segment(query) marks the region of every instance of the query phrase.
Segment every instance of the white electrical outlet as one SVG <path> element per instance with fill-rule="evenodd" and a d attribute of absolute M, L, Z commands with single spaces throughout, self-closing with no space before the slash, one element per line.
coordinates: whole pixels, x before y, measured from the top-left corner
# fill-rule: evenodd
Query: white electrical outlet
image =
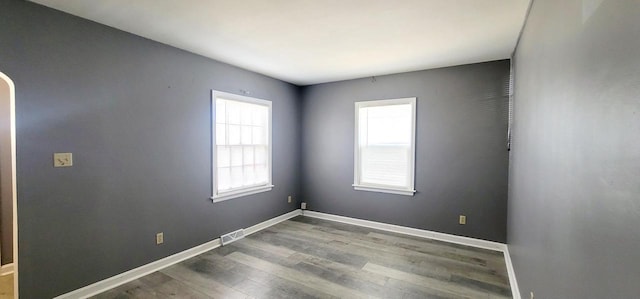
<path fill-rule="evenodd" d="M 54 163 L 54 167 L 69 167 L 73 165 L 72 153 L 54 153 L 53 156 Z"/>
<path fill-rule="evenodd" d="M 156 234 L 156 244 L 158 245 L 162 244 L 164 240 L 163 239 L 163 232 L 161 232 Z"/>
<path fill-rule="evenodd" d="M 291 203 L 292 201 L 292 197 L 290 194 L 288 197 L 288 203 Z"/>
<path fill-rule="evenodd" d="M 459 224 L 464 225 L 466 224 L 466 216 L 464 215 L 460 215 L 459 218 Z"/>
<path fill-rule="evenodd" d="M 535 295 L 534 297 L 534 293 L 532 290 L 530 293 L 530 299 L 534 299 Z"/>
<path fill-rule="evenodd" d="M 302 202 L 301 205 L 301 209 L 304 210 L 307 208 L 306 202 Z"/>

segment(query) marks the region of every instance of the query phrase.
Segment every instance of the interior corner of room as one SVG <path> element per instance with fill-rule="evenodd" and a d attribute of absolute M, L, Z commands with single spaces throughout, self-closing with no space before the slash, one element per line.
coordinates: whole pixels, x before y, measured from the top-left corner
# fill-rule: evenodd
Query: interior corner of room
<path fill-rule="evenodd" d="M 640 0 L 499 0 L 453 1 L 430 0 L 314 2 L 302 1 L 108 1 L 0 0 L 0 298 L 105 298 L 174 295 L 198 297 L 358 297 L 633 298 L 637 297 L 640 269 Z"/>

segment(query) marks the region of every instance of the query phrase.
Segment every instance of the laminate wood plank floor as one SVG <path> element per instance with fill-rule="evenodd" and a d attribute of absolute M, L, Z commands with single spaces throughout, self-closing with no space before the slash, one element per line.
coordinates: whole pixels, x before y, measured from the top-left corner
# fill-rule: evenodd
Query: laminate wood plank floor
<path fill-rule="evenodd" d="M 0 299 L 12 299 L 14 298 L 13 289 L 14 291 L 14 286 L 13 275 L 15 274 L 9 274 L 1 276 L 0 277 Z"/>
<path fill-rule="evenodd" d="M 94 299 L 117 298 L 466 298 L 512 298 L 504 256 L 499 252 L 383 231 L 309 217 L 299 216 L 265 229 L 233 243 L 210 251 L 95 296 Z"/>

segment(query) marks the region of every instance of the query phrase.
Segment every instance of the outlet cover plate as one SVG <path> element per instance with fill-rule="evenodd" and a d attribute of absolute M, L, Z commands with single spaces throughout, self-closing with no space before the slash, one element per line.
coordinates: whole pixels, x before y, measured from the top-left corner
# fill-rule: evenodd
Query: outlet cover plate
<path fill-rule="evenodd" d="M 157 233 L 156 236 L 156 244 L 159 245 L 163 243 L 164 242 L 163 233 L 161 232 L 162 233 Z"/>
<path fill-rule="evenodd" d="M 54 163 L 54 167 L 69 167 L 73 165 L 72 153 L 54 153 L 53 156 Z"/>

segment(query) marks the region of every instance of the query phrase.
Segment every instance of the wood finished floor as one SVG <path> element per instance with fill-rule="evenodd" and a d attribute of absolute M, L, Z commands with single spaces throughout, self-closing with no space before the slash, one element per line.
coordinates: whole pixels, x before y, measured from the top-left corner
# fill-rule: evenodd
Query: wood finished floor
<path fill-rule="evenodd" d="M 97 299 L 112 298 L 512 298 L 503 253 L 387 232 L 346 224 L 302 216 L 298 216 L 251 235 L 226 246 L 218 248 L 123 285 L 93 297 Z"/>
<path fill-rule="evenodd" d="M 12 299 L 14 298 L 13 291 L 14 287 L 13 282 L 13 274 L 10 274 L 6 275 L 0 276 L 0 299 Z"/>

